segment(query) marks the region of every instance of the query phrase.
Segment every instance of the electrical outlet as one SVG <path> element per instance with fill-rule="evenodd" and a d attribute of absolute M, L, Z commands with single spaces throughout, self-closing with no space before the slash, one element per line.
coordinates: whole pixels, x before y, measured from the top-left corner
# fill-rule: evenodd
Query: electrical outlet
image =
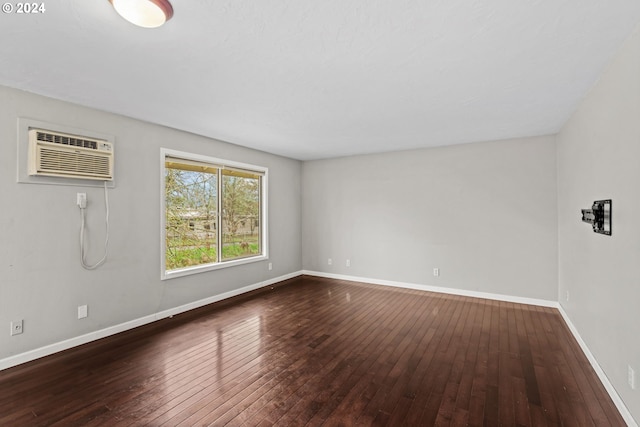
<path fill-rule="evenodd" d="M 328 263 L 327 261 L 328 265 L 332 265 L 332 259 L 330 258 L 328 258 Z"/>
<path fill-rule="evenodd" d="M 636 388 L 636 385 L 635 372 L 631 365 L 628 365 L 628 381 L 629 387 L 633 390 L 637 389 Z"/>
<path fill-rule="evenodd" d="M 77 307 L 77 315 L 78 319 L 80 319 L 88 317 L 88 309 L 87 305 L 82 305 Z"/>
<path fill-rule="evenodd" d="M 77 193 L 77 206 L 81 209 L 82 209 L 86 208 L 87 202 L 87 198 L 86 193 Z"/>
<path fill-rule="evenodd" d="M 269 262 L 268 265 L 268 270 L 270 270 L 270 272 L 273 268 L 273 266 L 271 262 Z"/>
<path fill-rule="evenodd" d="M 11 321 L 10 326 L 11 327 L 10 334 L 11 336 L 18 335 L 23 333 L 23 320 L 21 320 Z"/>
<path fill-rule="evenodd" d="M 347 259 L 346 262 L 346 267 L 350 267 L 351 264 L 349 259 Z"/>
<path fill-rule="evenodd" d="M 568 289 L 566 292 L 566 301 L 568 302 L 570 298 L 570 294 Z"/>
<path fill-rule="evenodd" d="M 433 271 L 433 276 L 435 277 L 439 277 L 440 273 L 439 268 L 434 268 Z"/>

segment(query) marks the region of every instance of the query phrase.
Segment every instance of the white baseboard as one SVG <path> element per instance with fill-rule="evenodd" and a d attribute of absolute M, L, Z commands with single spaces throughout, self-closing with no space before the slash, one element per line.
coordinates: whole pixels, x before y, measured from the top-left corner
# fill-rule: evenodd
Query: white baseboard
<path fill-rule="evenodd" d="M 6 369 L 72 348 L 122 332 L 172 316 L 232 297 L 299 276 L 303 273 L 299 271 L 237 289 L 156 313 L 106 328 L 93 332 L 12 356 L 0 360 L 0 370 Z"/>
<path fill-rule="evenodd" d="M 303 270 L 303 274 L 312 276 L 329 278 L 348 281 L 369 283 L 373 284 L 396 287 L 418 290 L 440 293 L 501 301 L 525 304 L 555 308 L 559 306 L 557 301 L 520 297 L 498 294 L 466 290 L 409 283 L 359 277 L 320 272 Z"/>
<path fill-rule="evenodd" d="M 600 380 L 616 406 L 621 415 L 629 427 L 638 427 L 638 423 L 637 423 L 610 381 L 603 369 L 599 365 L 596 358 L 591 352 L 586 343 L 580 335 L 577 329 L 563 308 L 562 305 L 558 304 L 558 309 L 568 327 L 580 346 Z"/>

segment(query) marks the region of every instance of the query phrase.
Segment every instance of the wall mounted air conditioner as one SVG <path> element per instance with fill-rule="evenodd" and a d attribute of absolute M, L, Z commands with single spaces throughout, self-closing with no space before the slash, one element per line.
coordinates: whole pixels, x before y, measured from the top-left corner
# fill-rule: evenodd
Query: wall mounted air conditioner
<path fill-rule="evenodd" d="M 28 171 L 29 175 L 36 175 L 96 180 L 113 181 L 113 166 L 114 156 L 112 143 L 102 140 L 86 137 L 55 132 L 41 129 L 29 129 L 29 140 Z"/>

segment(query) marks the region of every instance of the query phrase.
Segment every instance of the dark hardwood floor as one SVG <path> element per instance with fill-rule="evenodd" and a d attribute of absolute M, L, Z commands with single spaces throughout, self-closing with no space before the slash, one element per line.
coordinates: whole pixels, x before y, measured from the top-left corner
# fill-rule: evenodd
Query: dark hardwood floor
<path fill-rule="evenodd" d="M 626 425 L 557 311 L 547 308 L 301 276 L 268 290 L 206 307 L 0 372 L 0 426 L 272 426 L 352 426 L 361 425 L 418 426 L 622 426 Z"/>

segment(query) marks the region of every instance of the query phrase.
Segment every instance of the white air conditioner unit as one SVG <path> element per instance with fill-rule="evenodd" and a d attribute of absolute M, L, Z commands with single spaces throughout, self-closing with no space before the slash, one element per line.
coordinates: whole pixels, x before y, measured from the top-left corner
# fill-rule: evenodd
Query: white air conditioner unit
<path fill-rule="evenodd" d="M 28 165 L 29 175 L 36 175 L 108 181 L 113 181 L 113 164 L 114 156 L 112 143 L 102 140 L 39 129 L 29 129 L 29 155 Z"/>

